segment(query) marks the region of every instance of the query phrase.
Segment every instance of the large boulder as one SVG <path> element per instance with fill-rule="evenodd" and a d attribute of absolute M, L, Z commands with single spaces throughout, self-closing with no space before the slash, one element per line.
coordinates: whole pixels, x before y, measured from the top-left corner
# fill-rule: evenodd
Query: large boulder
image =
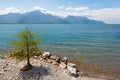
<path fill-rule="evenodd" d="M 49 52 L 45 52 L 42 54 L 42 58 L 45 59 L 49 59 L 51 55 L 51 53 Z"/>
<path fill-rule="evenodd" d="M 79 71 L 76 64 L 72 63 L 68 63 L 67 66 L 67 68 L 71 76 L 78 77 L 79 75 Z"/>

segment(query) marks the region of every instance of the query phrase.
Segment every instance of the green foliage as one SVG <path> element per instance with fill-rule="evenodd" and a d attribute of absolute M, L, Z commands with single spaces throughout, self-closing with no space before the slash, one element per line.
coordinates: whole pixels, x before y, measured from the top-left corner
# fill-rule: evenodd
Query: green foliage
<path fill-rule="evenodd" d="M 27 52 L 27 46 L 28 48 L 29 46 L 29 55 L 30 57 L 34 55 L 38 55 L 40 52 L 40 47 L 37 45 L 41 42 L 41 38 L 36 37 L 39 35 L 37 33 L 33 33 L 31 30 L 25 29 L 18 34 L 19 35 L 15 35 L 13 36 L 17 39 L 11 41 L 10 43 L 13 47 L 14 45 L 14 49 L 10 50 L 13 52 L 9 55 L 12 57 L 18 60 L 22 60 L 26 58 Z M 28 47 L 27 45 L 27 41 L 28 43 Z"/>

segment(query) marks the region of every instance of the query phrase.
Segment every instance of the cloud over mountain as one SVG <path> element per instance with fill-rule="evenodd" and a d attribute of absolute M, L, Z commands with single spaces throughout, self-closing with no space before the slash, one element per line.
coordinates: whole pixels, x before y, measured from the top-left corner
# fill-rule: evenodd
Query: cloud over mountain
<path fill-rule="evenodd" d="M 20 13 L 22 14 L 18 13 L 11 13 L 4 15 L 0 15 L 0 23 L 11 23 L 15 24 L 13 23 L 18 24 L 16 23 L 23 24 L 104 24 L 104 22 L 100 21 L 92 20 L 85 17 L 75 16 L 69 16 L 62 18 L 58 16 L 53 15 L 48 13 L 43 13 L 45 12 L 38 10 L 34 10 L 36 11 L 25 12 L 27 13 Z"/>
<path fill-rule="evenodd" d="M 58 10 L 59 8 L 59 11 L 48 10 L 39 6 L 35 6 L 30 10 L 32 11 L 36 10 L 40 10 L 42 12 L 46 14 L 49 14 L 58 16 L 62 17 L 66 17 L 70 15 L 75 16 L 81 16 L 86 17 L 90 19 L 98 20 L 103 21 L 106 23 L 113 24 L 120 24 L 120 8 L 109 8 L 95 9 L 88 9 L 90 8 L 86 6 L 80 7 L 74 7 L 74 8 L 70 6 L 68 7 L 66 7 L 62 5 L 62 6 L 57 7 Z M 10 7 L 0 10 L 0 14 L 14 13 L 18 13 L 29 12 L 27 11 L 22 11 L 16 8 L 13 7 Z"/>
<path fill-rule="evenodd" d="M 0 10 L 0 14 L 6 14 L 11 12 L 14 13 L 19 13 L 20 11 L 20 10 L 13 7 L 10 7 Z"/>

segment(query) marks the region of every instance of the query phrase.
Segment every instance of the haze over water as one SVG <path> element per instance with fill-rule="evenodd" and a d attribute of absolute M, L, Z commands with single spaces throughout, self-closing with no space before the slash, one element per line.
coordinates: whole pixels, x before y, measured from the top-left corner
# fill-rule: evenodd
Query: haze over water
<path fill-rule="evenodd" d="M 1 54 L 7 52 L 10 47 L 9 43 L 10 41 L 10 40 L 14 39 L 11 35 L 11 33 L 15 33 L 14 34 L 18 33 L 26 27 L 27 27 L 33 31 L 34 32 L 39 32 L 39 37 L 42 37 L 43 39 L 43 40 L 40 45 L 43 51 L 49 51 L 54 54 L 63 55 L 64 55 L 68 56 L 72 58 L 74 57 L 78 60 L 100 66 L 108 69 L 119 70 L 120 70 L 119 65 L 120 67 L 120 25 L 109 25 L 91 25 L 73 24 L 0 24 L 0 48 Z"/>

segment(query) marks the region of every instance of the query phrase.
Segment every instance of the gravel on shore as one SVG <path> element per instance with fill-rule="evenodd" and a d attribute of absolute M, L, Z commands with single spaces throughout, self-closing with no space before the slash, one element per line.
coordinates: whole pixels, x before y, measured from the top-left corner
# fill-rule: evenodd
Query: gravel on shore
<path fill-rule="evenodd" d="M 24 60 L 20 62 L 17 61 L 11 58 L 4 55 L 0 55 L 0 80 L 107 80 L 105 79 L 96 78 L 86 77 L 80 77 L 82 76 L 76 77 L 70 76 L 68 71 L 67 69 L 63 69 L 61 68 L 57 65 L 52 64 L 45 60 L 40 57 L 36 57 L 38 58 L 34 57 L 30 59 L 32 60 L 30 60 L 33 67 L 31 70 L 25 71 L 20 71 L 20 68 L 24 66 L 26 63 L 26 61 Z"/>

